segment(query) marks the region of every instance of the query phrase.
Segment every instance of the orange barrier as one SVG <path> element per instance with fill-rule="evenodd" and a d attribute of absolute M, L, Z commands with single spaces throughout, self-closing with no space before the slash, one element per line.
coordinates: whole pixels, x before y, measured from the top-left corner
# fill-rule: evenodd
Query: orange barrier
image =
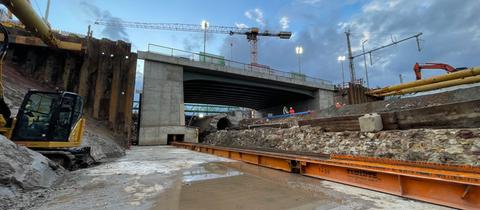
<path fill-rule="evenodd" d="M 262 166 L 300 174 L 378 191 L 409 198 L 462 209 L 480 209 L 480 167 L 450 165 L 421 162 L 416 162 L 386 159 L 343 155 L 305 154 L 297 154 L 247 149 L 232 148 L 179 142 L 173 142 L 174 146 L 193 150 Z"/>

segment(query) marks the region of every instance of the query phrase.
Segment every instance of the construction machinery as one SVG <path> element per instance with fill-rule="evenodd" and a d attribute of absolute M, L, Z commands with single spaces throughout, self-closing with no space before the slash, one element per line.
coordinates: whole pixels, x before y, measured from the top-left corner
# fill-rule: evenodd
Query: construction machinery
<path fill-rule="evenodd" d="M 234 35 L 245 35 L 251 46 L 251 64 L 258 64 L 258 49 L 257 42 L 259 36 L 273 37 L 277 37 L 281 39 L 290 39 L 292 33 L 285 31 L 281 31 L 277 33 L 271 32 L 267 30 L 261 32 L 260 29 L 255 27 L 247 28 L 249 27 L 242 28 L 238 27 L 218 26 L 205 26 L 193 24 L 165 23 L 152 23 L 134 22 L 107 20 L 99 20 L 95 21 L 95 25 L 100 25 L 112 27 L 131 28 L 151 29 L 160 30 L 183 31 L 191 32 L 214 33 Z"/>
<path fill-rule="evenodd" d="M 12 118 L 11 113 L 4 99 L 4 88 L 2 79 L 3 60 L 7 52 L 9 43 L 8 32 L 4 26 L 0 24 L 0 30 L 4 37 L 3 42 L 0 47 L 0 114 L 0 133 L 16 143 L 37 151 L 62 165 L 68 169 L 73 169 L 89 165 L 93 160 L 91 156 L 89 147 L 81 147 L 81 143 L 85 121 L 82 117 L 83 107 L 83 98 L 76 93 L 60 91 L 50 92 L 31 90 L 26 94 L 16 116 Z M 50 47 L 58 48 L 61 44 L 53 35 L 49 27 L 45 24 L 41 18 L 36 15 L 28 2 L 24 0 L 12 0 L 10 1 L 2 0 L 1 3 L 8 7 L 26 27 L 36 34 Z"/>
<path fill-rule="evenodd" d="M 414 73 L 415 71 L 416 80 L 420 80 L 422 79 L 421 72 L 422 69 L 442 69 L 448 72 L 449 73 L 455 72 L 460 70 L 464 70 L 468 68 L 465 67 L 457 68 L 452 67 L 451 65 L 440 63 L 427 63 L 423 64 L 415 63 L 414 68 L 413 66 Z"/>

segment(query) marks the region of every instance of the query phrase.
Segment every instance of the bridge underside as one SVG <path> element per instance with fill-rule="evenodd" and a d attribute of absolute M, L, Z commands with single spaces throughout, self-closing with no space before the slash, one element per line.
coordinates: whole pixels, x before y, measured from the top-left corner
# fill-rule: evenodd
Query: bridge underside
<path fill-rule="evenodd" d="M 302 101 L 313 97 L 302 94 L 271 88 L 262 88 L 246 85 L 241 85 L 215 81 L 203 80 L 184 81 L 184 103 L 195 103 L 212 104 L 236 106 L 251 108 L 257 110 L 259 110 L 277 106 L 286 105 L 293 101 Z"/>

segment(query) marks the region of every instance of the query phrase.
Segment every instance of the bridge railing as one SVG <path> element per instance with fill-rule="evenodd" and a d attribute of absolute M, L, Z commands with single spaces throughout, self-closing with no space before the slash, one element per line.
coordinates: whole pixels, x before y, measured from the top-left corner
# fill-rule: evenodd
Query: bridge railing
<path fill-rule="evenodd" d="M 329 85 L 333 84 L 330 81 L 318 78 L 307 76 L 303 74 L 292 72 L 288 72 L 277 70 L 265 65 L 257 64 L 248 64 L 226 59 L 222 56 L 215 55 L 202 52 L 198 53 L 177 49 L 154 44 L 148 44 L 148 51 L 187 60 L 202 62 L 218 65 L 231 67 L 244 70 L 245 71 L 250 71 L 259 72 L 267 74 L 285 78 L 296 81 L 305 81 L 314 83 L 316 84 Z"/>

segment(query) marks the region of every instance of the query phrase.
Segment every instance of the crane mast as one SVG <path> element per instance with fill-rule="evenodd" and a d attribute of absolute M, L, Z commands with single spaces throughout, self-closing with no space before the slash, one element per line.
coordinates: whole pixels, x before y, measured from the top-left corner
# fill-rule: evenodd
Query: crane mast
<path fill-rule="evenodd" d="M 245 35 L 250 44 L 251 50 L 251 63 L 255 65 L 258 61 L 258 48 L 257 44 L 258 40 L 258 36 L 277 37 L 281 39 L 290 39 L 292 33 L 290 32 L 282 31 L 277 33 L 273 33 L 267 30 L 263 31 L 260 31 L 259 28 L 254 27 L 248 28 L 244 28 L 224 26 L 208 26 L 208 28 L 204 29 L 200 25 L 194 24 L 168 23 L 152 23 L 136 22 L 120 21 L 100 20 L 96 20 L 94 24 L 99 25 L 114 27 L 137 28 L 143 29 L 164 30 L 176 31 L 197 32 L 204 32 L 221 34 L 236 35 Z"/>

